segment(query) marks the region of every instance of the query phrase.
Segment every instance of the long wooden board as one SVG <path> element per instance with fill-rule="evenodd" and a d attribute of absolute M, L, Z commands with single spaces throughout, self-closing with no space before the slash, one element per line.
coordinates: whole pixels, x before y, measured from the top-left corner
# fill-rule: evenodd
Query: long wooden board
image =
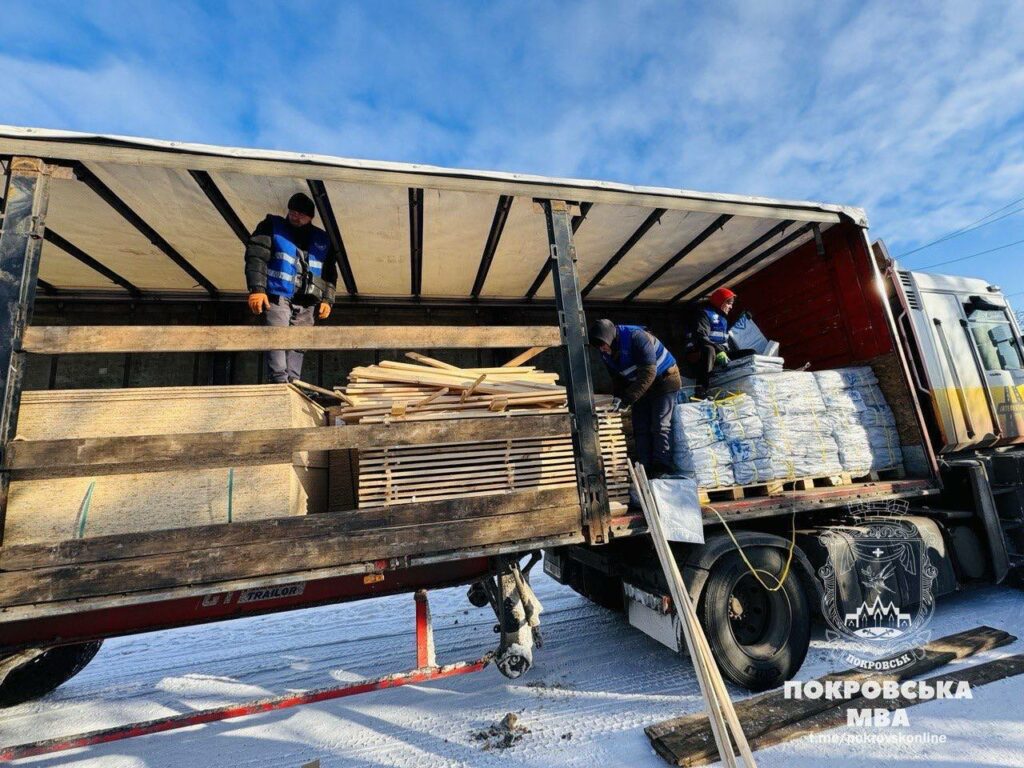
<path fill-rule="evenodd" d="M 22 344 L 23 351 L 42 354 L 192 352 L 217 352 L 292 349 L 321 350 L 369 350 L 395 348 L 510 348 L 528 346 L 554 347 L 561 344 L 559 327 L 555 326 L 356 326 L 276 327 L 254 326 L 33 326 L 26 329 Z"/>
<path fill-rule="evenodd" d="M 398 421 L 382 424 L 364 424 L 327 427 L 229 431 L 165 435 L 85 438 L 60 440 L 14 441 L 8 447 L 3 468 L 12 471 L 13 479 L 26 479 L 162 471 L 181 468 L 232 466 L 243 460 L 270 463 L 289 461 L 294 452 L 427 444 L 441 442 L 470 442 L 518 437 L 551 437 L 567 435 L 570 428 L 569 415 L 562 413 L 553 414 L 416 421 Z"/>
<path fill-rule="evenodd" d="M 420 556 L 521 540 L 527 531 L 532 539 L 579 532 L 581 522 L 579 503 L 568 506 L 410 525 L 367 532 L 354 532 L 337 527 L 320 531 L 318 535 L 277 539 L 257 537 L 229 546 L 212 546 L 212 542 L 193 539 L 193 549 L 120 559 L 0 573 L 0 605 L 9 606 L 72 600 L 165 589 L 289 573 L 409 556 Z M 462 500 L 449 508 L 457 509 L 466 503 Z"/>
<path fill-rule="evenodd" d="M 930 672 L 952 661 L 1015 642 L 1017 638 L 1004 631 L 985 626 L 981 626 L 932 641 L 919 648 L 920 654 L 911 662 L 889 674 L 873 673 L 854 668 L 820 677 L 818 681 L 824 683 L 830 681 L 905 680 Z M 762 746 L 755 740 L 772 731 L 817 715 L 848 702 L 825 699 L 786 699 L 783 689 L 776 689 L 737 703 L 736 710 L 743 723 L 745 732 L 754 746 Z M 702 765 L 717 758 L 708 719 L 704 713 L 694 713 L 648 726 L 645 731 L 656 751 L 670 763 L 682 766 Z M 903 656 L 903 651 L 888 658 L 889 662 Z"/>

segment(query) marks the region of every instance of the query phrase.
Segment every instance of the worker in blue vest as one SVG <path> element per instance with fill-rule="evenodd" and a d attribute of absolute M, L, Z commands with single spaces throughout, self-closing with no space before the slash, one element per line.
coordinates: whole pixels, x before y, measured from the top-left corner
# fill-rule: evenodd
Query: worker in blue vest
<path fill-rule="evenodd" d="M 727 363 L 729 359 L 729 327 L 728 316 L 734 306 L 736 295 L 732 290 L 726 287 L 720 287 L 714 291 L 706 301 L 699 302 L 694 308 L 688 321 L 684 333 L 683 372 L 697 383 L 695 396 L 701 398 L 705 396 L 711 373 L 715 366 Z"/>
<path fill-rule="evenodd" d="M 671 472 L 670 428 L 672 408 L 681 385 L 681 378 L 675 359 L 663 343 L 643 327 L 635 325 L 618 325 L 607 319 L 593 321 L 589 333 L 591 344 L 599 350 L 605 365 L 613 377 L 617 408 L 632 408 L 632 419 L 637 458 L 654 477 Z"/>
<path fill-rule="evenodd" d="M 329 316 L 334 299 L 337 276 L 336 255 L 325 232 L 311 223 L 316 209 L 313 200 L 303 193 L 296 193 L 289 199 L 287 216 L 268 215 L 249 237 L 245 253 L 245 274 L 249 292 L 248 305 L 253 314 L 262 315 L 265 326 L 312 326 L 317 318 L 324 320 Z M 301 378 L 303 350 L 275 350 L 266 353 L 267 380 L 273 383 L 285 383 Z"/>

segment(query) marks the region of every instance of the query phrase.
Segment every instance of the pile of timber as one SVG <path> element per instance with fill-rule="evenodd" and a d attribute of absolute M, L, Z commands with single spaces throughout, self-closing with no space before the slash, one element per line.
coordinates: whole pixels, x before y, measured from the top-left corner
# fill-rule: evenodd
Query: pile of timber
<path fill-rule="evenodd" d="M 467 418 L 503 418 L 509 420 L 509 438 L 472 443 L 445 443 L 360 450 L 358 460 L 358 507 L 362 509 L 407 503 L 576 486 L 576 471 L 571 435 L 548 437 L 516 437 L 515 417 L 567 412 L 565 388 L 557 384 L 557 374 L 522 365 L 488 368 L 461 368 L 415 353 L 406 353 L 415 363 L 392 361 L 352 369 L 346 386 L 334 389 L 347 405 L 331 410 L 335 423 L 383 423 L 398 420 L 441 420 Z M 620 504 L 628 503 L 627 446 L 620 413 L 610 411 L 610 398 L 597 398 L 597 409 L 601 444 L 610 501 Z"/>

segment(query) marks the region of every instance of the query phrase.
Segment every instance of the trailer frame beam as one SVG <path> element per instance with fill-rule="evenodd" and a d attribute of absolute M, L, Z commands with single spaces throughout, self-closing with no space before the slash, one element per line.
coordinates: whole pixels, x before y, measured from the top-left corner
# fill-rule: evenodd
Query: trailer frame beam
<path fill-rule="evenodd" d="M 610 527 L 610 510 L 604 471 L 589 361 L 587 327 L 579 287 L 569 203 L 561 200 L 542 200 L 546 220 L 558 318 L 565 356 L 566 388 L 568 407 L 571 415 L 572 435 L 583 518 L 588 543 L 595 544 L 608 542 Z"/>
<path fill-rule="evenodd" d="M 16 435 L 26 356 L 21 344 L 24 333 L 31 321 L 49 197 L 49 174 L 47 165 L 42 159 L 15 157 L 11 159 L 4 198 L 5 203 L 0 240 L 0 365 L 5 373 L 3 388 L 3 400 L 0 404 L 0 461 L 6 460 L 7 448 Z M 2 543 L 10 479 L 10 472 L 0 470 L 0 543 Z"/>

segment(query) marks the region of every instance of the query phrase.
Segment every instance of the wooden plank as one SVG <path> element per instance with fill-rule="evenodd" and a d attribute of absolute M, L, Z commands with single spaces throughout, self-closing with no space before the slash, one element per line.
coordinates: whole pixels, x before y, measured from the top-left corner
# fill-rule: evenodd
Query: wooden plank
<path fill-rule="evenodd" d="M 1001 630 L 982 626 L 932 641 L 920 648 L 920 654 L 911 662 L 889 674 L 867 672 L 856 668 L 820 677 L 818 681 L 824 683 L 830 681 L 903 680 L 927 673 L 952 661 L 1015 642 L 1015 637 Z M 658 752 L 671 763 L 678 765 L 697 765 L 714 760 L 717 754 L 711 736 L 710 725 L 704 713 L 694 713 L 648 726 L 645 731 Z M 735 710 L 744 723 L 744 731 L 752 741 L 771 731 L 817 714 L 827 709 L 840 706 L 847 702 L 825 699 L 787 699 L 782 689 L 776 689 L 738 702 Z M 903 657 L 904 651 L 881 661 L 891 661 Z"/>
<path fill-rule="evenodd" d="M 470 547 L 576 532 L 582 526 L 579 504 L 518 513 L 419 525 L 363 534 L 339 532 L 314 537 L 273 540 L 260 539 L 231 547 L 219 547 L 96 563 L 0 574 L 0 604 L 7 606 L 85 598 L 220 582 L 239 578 L 265 576 L 269 569 L 285 573 L 407 556 L 454 551 Z"/>
<path fill-rule="evenodd" d="M 357 515 L 354 511 L 298 517 L 291 517 L 245 523 L 220 524 L 178 529 L 76 539 L 53 544 L 32 544 L 0 547 L 0 571 L 18 571 L 97 563 L 203 549 L 241 546 L 257 540 L 276 541 L 327 536 L 349 529 Z M 408 519 L 423 523 L 438 523 L 468 518 L 480 518 L 578 504 L 578 494 L 573 490 L 545 489 L 519 492 L 479 499 L 393 505 L 388 511 L 398 519 Z"/>
<path fill-rule="evenodd" d="M 43 441 L 14 441 L 7 450 L 3 468 L 12 471 L 13 479 L 163 471 L 187 467 L 234 466 L 244 458 L 269 463 L 289 461 L 295 452 L 426 444 L 441 442 L 468 442 L 519 437 L 560 436 L 568 433 L 570 426 L 568 414 L 518 416 L 493 413 L 486 417 L 451 420 L 398 421 L 389 423 L 300 428 L 118 437 L 81 438 Z"/>
<path fill-rule="evenodd" d="M 507 367 L 511 368 L 520 366 L 531 359 L 544 352 L 548 348 L 541 346 L 534 346 L 508 361 L 503 367 Z"/>
<path fill-rule="evenodd" d="M 26 329 L 22 345 L 23 351 L 44 354 L 265 351 L 280 349 L 332 350 L 368 350 L 408 347 L 419 348 L 504 348 L 528 346 L 557 346 L 561 343 L 558 326 L 428 326 L 324 326 L 306 327 L 222 326 L 33 326 Z"/>

